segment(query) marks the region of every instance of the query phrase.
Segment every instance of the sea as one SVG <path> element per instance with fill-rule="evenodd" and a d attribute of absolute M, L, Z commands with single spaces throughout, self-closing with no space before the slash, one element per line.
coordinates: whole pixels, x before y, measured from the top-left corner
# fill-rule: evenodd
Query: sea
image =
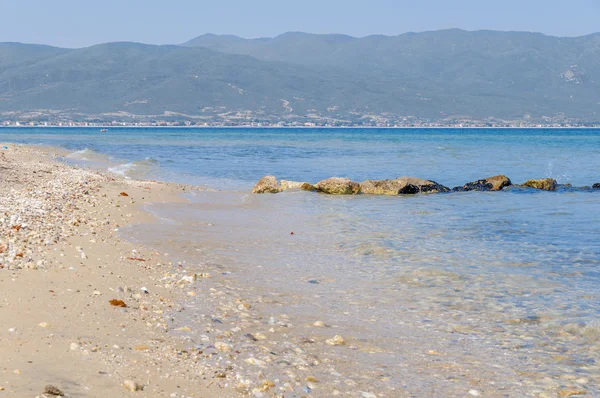
<path fill-rule="evenodd" d="M 113 172 L 127 178 L 172 181 L 201 187 L 186 194 L 186 203 L 146 204 L 145 209 L 157 217 L 153 224 L 124 228 L 123 237 L 170 255 L 174 263 L 213 276 L 202 281 L 198 296 L 181 298 L 186 311 L 172 314 L 173 331 L 201 351 L 208 366 L 231 372 L 230 387 L 247 390 L 256 396 L 270 396 L 268 388 L 252 389 L 265 380 L 272 380 L 278 393 L 286 397 L 356 396 L 361 397 L 517 397 L 600 396 L 600 191 L 590 187 L 600 181 L 600 129 L 393 129 L 109 128 L 107 132 L 80 128 L 1 128 L 0 142 L 58 146 L 69 151 L 61 160 L 77 166 Z M 507 175 L 515 185 L 498 192 L 461 192 L 399 196 L 332 196 L 298 190 L 266 195 L 251 194 L 252 186 L 263 176 L 314 183 L 336 175 L 357 181 L 413 176 L 433 180 L 450 188 L 498 174 Z M 526 179 L 554 177 L 560 186 L 554 193 L 519 187 Z M 235 355 L 222 355 L 213 344 L 224 337 L 235 349 Z"/>

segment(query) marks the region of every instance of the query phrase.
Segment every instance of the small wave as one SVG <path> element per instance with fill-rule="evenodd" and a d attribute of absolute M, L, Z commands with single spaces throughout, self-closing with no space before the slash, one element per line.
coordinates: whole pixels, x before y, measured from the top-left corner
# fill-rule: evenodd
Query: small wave
<path fill-rule="evenodd" d="M 73 152 L 67 155 L 66 154 L 66 158 L 81 160 L 89 160 L 89 157 L 95 154 L 95 152 L 88 148 L 86 148 L 81 150 Z"/>
<path fill-rule="evenodd" d="M 135 166 L 133 162 L 129 162 L 129 163 L 122 164 L 108 168 L 108 171 L 119 175 L 126 176 L 127 172 L 131 170 Z"/>
<path fill-rule="evenodd" d="M 159 165 L 159 161 L 148 156 L 147 158 L 140 160 L 125 163 L 116 165 L 108 168 L 108 171 L 128 178 L 143 178 L 148 177 L 152 169 Z"/>

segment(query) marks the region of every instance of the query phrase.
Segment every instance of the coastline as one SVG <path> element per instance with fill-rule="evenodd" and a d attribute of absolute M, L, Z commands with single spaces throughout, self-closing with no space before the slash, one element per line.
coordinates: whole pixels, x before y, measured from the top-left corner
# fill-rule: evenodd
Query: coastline
<path fill-rule="evenodd" d="M 0 227 L 2 231 L 0 238 L 0 322 L 2 326 L 0 344 L 3 360 L 0 394 L 7 396 L 44 396 L 44 387 L 51 384 L 68 396 L 126 396 L 227 397 L 230 393 L 223 389 L 225 381 L 204 374 L 192 365 L 202 359 L 181 341 L 169 334 L 168 312 L 185 310 L 180 306 L 178 283 L 163 283 L 187 276 L 184 270 L 175 270 L 167 254 L 155 252 L 122 239 L 118 232 L 123 226 L 152 221 L 152 216 L 141 209 L 143 203 L 184 201 L 180 195 L 191 188 L 183 185 L 150 181 L 134 181 L 70 166 L 55 160 L 61 149 L 7 144 L 8 149 L 0 150 Z M 111 305 L 110 300 L 121 300 L 126 307 Z"/>
<path fill-rule="evenodd" d="M 481 127 L 467 126 L 463 127 L 445 126 L 423 126 L 405 127 L 399 126 L 395 127 L 387 126 L 378 127 L 374 126 L 330 126 L 326 127 L 316 126 L 142 126 L 136 125 L 118 126 L 108 125 L 86 126 L 6 126 L 0 125 L 0 129 L 96 129 L 100 128 L 115 129 L 215 129 L 290 129 L 317 130 L 351 130 L 355 129 L 376 130 L 425 130 L 429 129 L 452 130 L 551 130 L 600 130 L 600 126 L 571 126 L 567 127 L 545 126 L 513 127 L 500 126 L 498 127 Z"/>

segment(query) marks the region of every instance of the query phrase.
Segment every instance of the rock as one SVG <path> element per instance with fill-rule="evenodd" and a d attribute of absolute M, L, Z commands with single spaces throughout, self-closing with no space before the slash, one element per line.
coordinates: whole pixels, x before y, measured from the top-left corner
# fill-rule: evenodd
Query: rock
<path fill-rule="evenodd" d="M 345 178 L 334 177 L 318 182 L 315 186 L 318 192 L 322 192 L 327 194 L 338 195 L 355 195 L 361 193 L 361 185 L 346 178 Z"/>
<path fill-rule="evenodd" d="M 595 189 L 600 189 L 600 183 L 596 183 L 592 185 L 592 188 Z"/>
<path fill-rule="evenodd" d="M 481 394 L 478 390 L 472 389 L 468 391 L 469 395 L 477 397 L 482 395 Z"/>
<path fill-rule="evenodd" d="M 267 193 L 277 193 L 282 191 L 281 187 L 278 183 L 276 177 L 272 176 L 265 176 L 259 180 L 257 184 L 253 187 L 252 193 L 260 194 Z"/>
<path fill-rule="evenodd" d="M 64 394 L 61 390 L 56 387 L 51 385 L 46 385 L 43 394 L 51 396 L 64 396 Z"/>
<path fill-rule="evenodd" d="M 300 189 L 306 191 L 313 191 L 311 192 L 317 191 L 317 187 L 309 183 L 303 183 Z"/>
<path fill-rule="evenodd" d="M 472 182 L 470 182 L 461 187 L 457 187 L 452 190 L 454 191 L 499 191 L 506 187 L 512 185 L 511 180 L 507 177 L 503 175 L 499 175 L 490 177 Z"/>
<path fill-rule="evenodd" d="M 138 384 L 135 382 L 131 380 L 125 380 L 123 384 L 124 388 L 131 392 L 134 392 L 142 390 L 142 387 Z"/>
<path fill-rule="evenodd" d="M 524 187 L 528 187 L 541 190 L 552 191 L 556 190 L 557 183 L 555 179 L 550 178 L 547 178 L 543 179 L 534 179 L 526 181 L 523 185 Z"/>
<path fill-rule="evenodd" d="M 315 190 L 316 188 L 312 185 L 306 182 L 298 182 L 285 180 L 281 180 L 280 183 L 281 186 L 281 190 L 297 189 L 304 190 Z M 311 187 L 314 188 L 314 189 L 310 189 Z"/>
<path fill-rule="evenodd" d="M 326 344 L 335 346 L 344 345 L 345 345 L 345 341 L 341 336 L 337 335 L 332 339 L 330 339 L 326 340 Z"/>
<path fill-rule="evenodd" d="M 423 193 L 428 193 L 449 192 L 450 189 L 434 181 L 422 179 L 414 177 L 400 177 L 394 180 L 367 180 L 361 183 L 361 192 L 365 194 L 384 195 L 412 194 Z"/>

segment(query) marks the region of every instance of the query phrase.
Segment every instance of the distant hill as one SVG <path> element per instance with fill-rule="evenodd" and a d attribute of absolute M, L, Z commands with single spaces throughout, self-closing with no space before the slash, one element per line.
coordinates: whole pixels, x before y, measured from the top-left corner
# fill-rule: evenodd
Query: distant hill
<path fill-rule="evenodd" d="M 179 46 L 156 46 L 133 43 L 111 43 L 73 50 L 15 43 L 0 43 L 0 119 L 14 114 L 35 117 L 83 117 L 139 119 L 172 118 L 203 120 L 338 120 L 355 122 L 363 120 L 401 120 L 406 117 L 437 120 L 446 118 L 528 120 L 547 118 L 600 121 L 600 34 L 571 38 L 558 38 L 535 33 L 483 31 L 470 32 L 453 30 L 358 38 L 342 35 L 320 35 L 301 33 L 287 33 L 274 38 L 244 39 L 234 36 L 203 35 Z"/>

